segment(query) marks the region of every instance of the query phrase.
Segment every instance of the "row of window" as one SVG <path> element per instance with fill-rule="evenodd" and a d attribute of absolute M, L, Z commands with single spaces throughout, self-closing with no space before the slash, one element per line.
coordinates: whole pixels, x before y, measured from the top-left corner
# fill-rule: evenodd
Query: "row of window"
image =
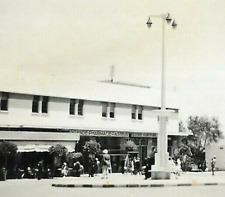
<path fill-rule="evenodd" d="M 35 96 L 37 95 L 33 96 L 32 107 L 32 113 L 42 113 L 47 114 L 48 112 L 48 107 L 49 97 L 45 96 Z M 76 115 L 83 116 L 83 111 L 84 101 L 82 100 L 74 99 L 70 99 L 69 110 L 69 115 Z M 115 118 L 115 108 L 116 104 L 114 103 L 102 102 L 102 117 L 109 118 Z M 136 105 L 132 105 L 131 119 L 138 120 L 142 120 L 143 107 L 141 106 Z M 2 91 L 1 98 L 0 107 L 1 111 L 8 111 L 8 103 L 9 93 L 3 92 Z"/>

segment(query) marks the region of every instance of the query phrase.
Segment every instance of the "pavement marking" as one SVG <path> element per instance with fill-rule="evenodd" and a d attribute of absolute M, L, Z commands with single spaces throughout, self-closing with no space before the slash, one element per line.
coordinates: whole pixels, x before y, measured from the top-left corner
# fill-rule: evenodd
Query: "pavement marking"
<path fill-rule="evenodd" d="M 118 187 L 123 188 L 121 187 L 132 188 L 136 188 L 140 187 L 144 188 L 151 187 L 172 187 L 176 186 L 180 187 L 193 186 L 210 186 L 221 185 L 225 185 L 225 183 L 219 183 L 213 182 L 215 183 L 200 183 L 196 184 L 188 183 L 177 183 L 159 184 L 52 184 L 53 187 L 57 187 L 72 188 L 79 187 L 88 188 L 92 188 L 96 187 L 101 188 L 114 188 Z"/>
<path fill-rule="evenodd" d="M 188 183 L 179 183 L 181 184 L 177 184 L 177 186 L 192 186 L 192 184 Z"/>
<path fill-rule="evenodd" d="M 166 185 L 164 184 L 150 184 L 150 187 L 164 187 Z"/>
<path fill-rule="evenodd" d="M 218 183 L 204 183 L 204 185 L 218 185 Z"/>
<path fill-rule="evenodd" d="M 83 184 L 83 187 L 86 187 L 89 188 L 94 186 L 91 184 Z"/>

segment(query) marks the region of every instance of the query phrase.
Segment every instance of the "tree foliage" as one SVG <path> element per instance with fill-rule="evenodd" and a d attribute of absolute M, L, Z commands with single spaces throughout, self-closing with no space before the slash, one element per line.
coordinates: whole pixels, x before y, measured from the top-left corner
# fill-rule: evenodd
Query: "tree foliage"
<path fill-rule="evenodd" d="M 68 153 L 67 158 L 70 159 L 77 159 L 82 157 L 83 156 L 81 152 L 70 152 L 72 153 Z"/>
<path fill-rule="evenodd" d="M 89 153 L 96 154 L 98 154 L 100 151 L 101 146 L 100 143 L 96 142 L 96 140 L 88 140 L 90 141 L 86 141 L 83 147 L 83 150 Z"/>
<path fill-rule="evenodd" d="M 3 141 L 1 142 L 0 143 L 0 155 L 3 156 L 4 160 L 4 164 L 3 164 L 7 169 L 7 161 L 9 156 L 15 156 L 17 152 L 17 145 L 12 142 L 7 141 Z"/>
<path fill-rule="evenodd" d="M 132 150 L 136 150 L 137 149 L 137 145 L 133 142 L 135 141 L 129 140 L 125 142 L 125 148 Z"/>
<path fill-rule="evenodd" d="M 56 144 L 56 145 L 51 146 L 49 149 L 50 154 L 53 154 L 55 156 L 62 157 L 67 155 L 68 151 L 68 149 L 64 146 L 60 144 Z"/>
<path fill-rule="evenodd" d="M 194 134 L 188 138 L 192 142 L 193 146 L 200 148 L 204 148 L 203 149 L 212 142 L 218 142 L 219 139 L 223 138 L 222 132 L 219 127 L 221 126 L 216 118 L 208 119 L 209 118 L 195 116 L 195 117 L 190 116 L 188 120 L 188 129 Z"/>

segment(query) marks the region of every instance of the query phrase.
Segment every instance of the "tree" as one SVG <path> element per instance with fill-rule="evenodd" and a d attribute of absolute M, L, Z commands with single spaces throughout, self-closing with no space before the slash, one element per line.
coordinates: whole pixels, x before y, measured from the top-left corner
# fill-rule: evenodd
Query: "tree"
<path fill-rule="evenodd" d="M 86 141 L 83 147 L 83 150 L 89 153 L 90 154 L 91 154 L 95 155 L 99 153 L 100 151 L 101 146 L 100 143 L 96 142 L 96 140 L 88 140 L 90 141 Z"/>
<path fill-rule="evenodd" d="M 128 150 L 136 150 L 137 149 L 137 145 L 133 142 L 135 141 L 129 140 L 125 142 L 125 148 Z"/>
<path fill-rule="evenodd" d="M 58 144 L 51 146 L 49 149 L 50 154 L 54 155 L 53 156 L 54 161 L 53 162 L 53 175 L 54 177 L 55 173 L 56 168 L 60 166 L 62 161 L 62 157 L 64 159 L 66 159 L 66 156 L 68 152 L 68 149 L 64 146 L 60 144 Z"/>
<path fill-rule="evenodd" d="M 80 152 L 71 152 L 67 154 L 67 159 L 69 166 L 73 166 L 74 163 L 82 158 L 83 154 Z"/>
<path fill-rule="evenodd" d="M 200 167 L 203 163 L 205 159 L 205 150 L 206 146 L 211 144 L 213 142 L 218 142 L 218 140 L 223 138 L 222 132 L 219 127 L 221 126 L 216 118 L 209 119 L 205 117 L 200 117 L 196 116 L 194 117 L 190 116 L 188 120 L 188 126 L 187 128 L 194 134 L 190 136 L 188 136 L 189 147 L 190 145 L 193 155 L 194 163 L 195 163 Z"/>
<path fill-rule="evenodd" d="M 17 145 L 12 142 L 7 141 L 3 141 L 1 142 L 0 143 L 0 176 L 0 180 L 5 180 L 7 172 L 9 172 L 7 177 L 11 177 L 9 175 L 13 176 L 14 171 L 12 167 L 16 165 L 13 163 L 9 163 L 12 165 L 8 165 L 8 164 L 8 160 L 11 159 L 12 161 L 12 157 L 14 160 L 17 153 Z"/>
<path fill-rule="evenodd" d="M 211 120 L 207 118 L 195 116 L 195 117 L 190 116 L 188 122 L 188 129 L 194 134 L 188 138 L 191 140 L 194 146 L 200 148 L 204 148 L 212 142 L 218 142 L 219 139 L 223 138 L 222 132 L 219 127 L 221 126 L 216 118 L 212 118 Z"/>
<path fill-rule="evenodd" d="M 5 167 L 7 170 L 8 163 L 7 163 L 9 155 L 10 156 L 15 156 L 17 152 L 17 145 L 12 142 L 7 141 L 4 141 L 0 142 L 0 155 L 4 158 L 4 162 L 2 163 L 3 167 Z"/>

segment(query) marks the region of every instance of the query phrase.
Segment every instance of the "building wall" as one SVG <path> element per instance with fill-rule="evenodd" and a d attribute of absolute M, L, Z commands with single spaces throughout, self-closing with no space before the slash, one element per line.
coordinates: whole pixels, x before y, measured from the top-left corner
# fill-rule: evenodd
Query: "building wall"
<path fill-rule="evenodd" d="M 144 106 L 143 115 L 143 120 L 131 120 L 131 110 L 132 106 L 125 104 L 116 104 L 115 113 L 115 118 L 108 118 L 102 117 L 102 107 L 101 102 L 89 101 L 84 101 L 83 116 L 73 115 L 69 115 L 69 108 L 70 100 L 63 98 L 49 98 L 48 109 L 48 114 L 38 113 L 32 113 L 32 107 L 33 95 L 10 94 L 8 104 L 8 111 L 6 112 L 0 111 L 0 120 L 1 118 L 0 126 L 22 126 L 39 127 L 43 127 L 85 129 L 119 130 L 131 131 L 138 132 L 151 132 L 155 133 L 158 132 L 159 124 L 157 119 L 157 113 L 153 111 L 150 107 L 146 108 Z M 168 132 L 178 132 L 178 123 L 177 114 L 173 114 L 169 120 L 167 126 Z M 41 105 L 38 107 L 41 108 Z"/>
<path fill-rule="evenodd" d="M 216 169 L 219 170 L 225 170 L 225 156 L 224 158 L 225 152 L 225 143 L 224 143 L 225 141 L 224 140 L 217 143 L 211 143 L 210 145 L 206 146 L 206 162 L 207 160 L 209 170 L 211 170 L 211 161 L 212 157 L 216 156 Z"/>

